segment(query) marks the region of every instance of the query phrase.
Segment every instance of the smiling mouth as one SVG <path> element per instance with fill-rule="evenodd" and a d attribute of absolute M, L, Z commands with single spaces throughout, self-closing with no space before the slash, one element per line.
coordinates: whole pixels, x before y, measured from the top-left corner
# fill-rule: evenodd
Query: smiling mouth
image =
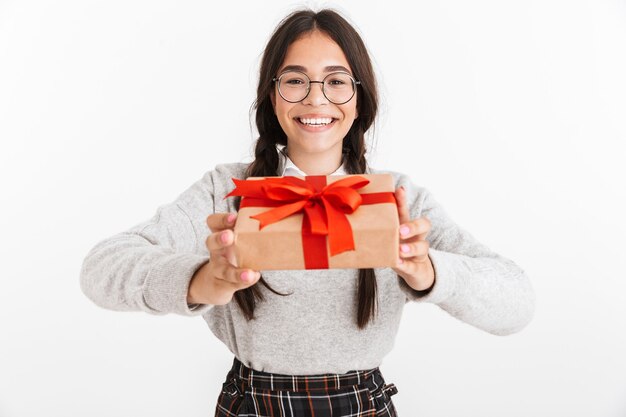
<path fill-rule="evenodd" d="M 318 126 L 326 126 L 331 124 L 335 122 L 337 119 L 333 118 L 301 118 L 297 117 L 299 118 L 294 118 L 301 124 L 307 126 L 317 127 Z"/>

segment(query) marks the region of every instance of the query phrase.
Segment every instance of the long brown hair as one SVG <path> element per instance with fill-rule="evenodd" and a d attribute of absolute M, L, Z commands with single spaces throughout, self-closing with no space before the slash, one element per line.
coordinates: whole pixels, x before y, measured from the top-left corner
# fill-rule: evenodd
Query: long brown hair
<path fill-rule="evenodd" d="M 303 35 L 317 29 L 326 34 L 338 44 L 344 53 L 356 79 L 362 83 L 358 86 L 357 117 L 343 141 L 343 163 L 347 174 L 365 174 L 368 170 L 366 158 L 365 133 L 374 122 L 378 106 L 377 86 L 370 58 L 364 43 L 355 29 L 341 16 L 333 10 L 325 9 L 318 12 L 307 10 L 293 12 L 282 20 L 272 35 L 264 51 L 261 63 L 257 97 L 253 106 L 256 110 L 256 123 L 259 135 L 255 148 L 255 159 L 247 168 L 245 176 L 276 176 L 279 166 L 279 158 L 277 145 L 287 145 L 287 138 L 274 113 L 271 98 L 275 87 L 272 81 L 284 59 L 289 45 Z M 374 269 L 359 269 L 357 326 L 362 329 L 376 316 L 377 304 L 377 287 Z M 256 285 L 235 292 L 234 298 L 248 320 L 253 319 L 256 300 L 264 300 L 261 290 Z M 272 289 L 261 275 L 259 282 L 275 294 L 287 296 Z M 237 196 L 235 205 L 238 211 L 241 198 Z"/>

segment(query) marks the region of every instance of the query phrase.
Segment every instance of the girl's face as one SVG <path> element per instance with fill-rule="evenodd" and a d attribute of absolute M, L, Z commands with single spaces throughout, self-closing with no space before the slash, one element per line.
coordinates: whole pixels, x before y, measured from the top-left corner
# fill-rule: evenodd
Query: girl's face
<path fill-rule="evenodd" d="M 297 154 L 299 158 L 312 156 L 340 160 L 342 151 L 342 143 L 357 115 L 357 93 L 347 103 L 338 105 L 330 102 L 322 92 L 321 83 L 311 83 L 309 95 L 301 102 L 291 103 L 283 99 L 278 93 L 278 83 L 275 84 L 272 101 L 277 118 L 288 139 L 288 152 L 291 157 Z M 342 48 L 323 32 L 315 30 L 294 41 L 288 48 L 285 59 L 278 72 L 277 76 L 290 69 L 295 69 L 305 73 L 311 81 L 321 81 L 329 73 L 343 71 L 353 75 Z"/>

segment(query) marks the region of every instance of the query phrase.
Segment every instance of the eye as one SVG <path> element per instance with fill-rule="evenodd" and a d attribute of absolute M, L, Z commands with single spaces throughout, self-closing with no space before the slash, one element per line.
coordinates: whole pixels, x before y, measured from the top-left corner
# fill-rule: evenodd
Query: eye
<path fill-rule="evenodd" d="M 327 84 L 338 86 L 346 84 L 346 83 L 345 79 L 337 78 L 332 78 L 326 82 L 329 83 Z"/>
<path fill-rule="evenodd" d="M 327 78 L 325 82 L 328 87 L 334 90 L 343 90 L 347 89 L 352 85 L 352 81 L 350 77 L 346 74 L 342 73 L 336 73 L 334 74 L 330 74 Z"/>
<path fill-rule="evenodd" d="M 296 72 L 288 72 L 283 74 L 281 78 L 281 84 L 287 87 L 299 87 L 306 86 L 307 82 L 306 76 L 300 73 Z"/>

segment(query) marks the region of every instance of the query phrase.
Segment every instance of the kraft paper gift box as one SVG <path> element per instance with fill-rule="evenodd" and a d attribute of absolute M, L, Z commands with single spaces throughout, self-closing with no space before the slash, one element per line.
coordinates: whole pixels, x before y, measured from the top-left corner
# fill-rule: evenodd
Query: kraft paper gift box
<path fill-rule="evenodd" d="M 361 174 L 357 175 L 263 177 L 251 177 L 246 180 L 232 179 L 237 187 L 225 197 L 242 196 L 235 228 L 234 250 L 238 267 L 256 270 L 285 270 L 393 267 L 398 259 L 399 233 L 399 221 L 394 191 L 393 177 L 389 174 Z"/>

